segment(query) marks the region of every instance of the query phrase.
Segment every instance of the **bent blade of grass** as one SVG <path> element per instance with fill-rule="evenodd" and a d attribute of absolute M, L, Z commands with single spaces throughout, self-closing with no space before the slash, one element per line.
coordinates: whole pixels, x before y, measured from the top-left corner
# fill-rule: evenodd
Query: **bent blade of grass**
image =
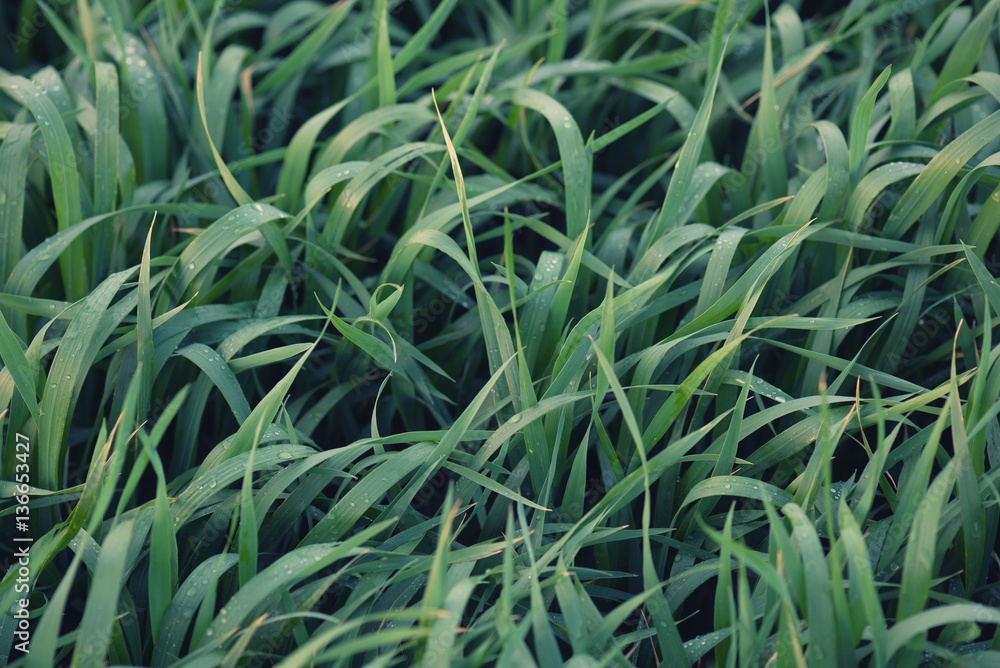
<path fill-rule="evenodd" d="M 222 357 L 216 351 L 201 343 L 194 343 L 179 350 L 175 354 L 188 359 L 199 367 L 219 390 L 227 402 L 234 416 L 239 424 L 243 424 L 249 416 L 251 412 L 250 406 L 242 389 L 232 370 Z"/>
<path fill-rule="evenodd" d="M 287 218 L 288 214 L 266 204 L 249 203 L 241 206 L 214 222 L 194 239 L 181 253 L 178 259 L 180 269 L 174 289 L 178 295 L 183 295 L 198 275 L 208 266 L 223 256 L 228 249 L 245 239 L 246 235 L 276 219 Z"/>
<path fill-rule="evenodd" d="M 425 105 L 412 103 L 391 105 L 367 112 L 349 123 L 335 135 L 317 156 L 313 166 L 313 172 L 332 167 L 343 168 L 344 160 L 353 147 L 362 143 L 369 136 L 387 132 L 386 126 L 401 121 L 434 123 L 436 117 Z"/>
<path fill-rule="evenodd" d="M 0 72 L 0 87 L 10 96 L 29 110 L 35 119 L 46 146 L 49 162 L 48 167 L 59 230 L 63 231 L 78 223 L 82 219 L 77 161 L 71 138 L 64 121 L 45 90 L 40 90 L 34 83 L 23 77 Z M 83 297 L 88 292 L 88 281 L 82 243 L 71 246 L 68 253 L 59 257 L 64 287 L 69 298 L 73 300 Z"/>
<path fill-rule="evenodd" d="M 308 343 L 298 343 L 281 346 L 260 352 L 233 359 L 227 364 L 235 374 L 251 369 L 271 365 L 302 354 L 312 345 Z"/>
<path fill-rule="evenodd" d="M 819 215 L 821 220 L 827 220 L 835 217 L 850 188 L 850 158 L 848 145 L 839 127 L 833 122 L 826 120 L 818 120 L 808 125 L 817 129 L 824 148 L 826 159 L 826 189 Z"/>
<path fill-rule="evenodd" d="M 161 625 L 159 638 L 154 647 L 151 665 L 158 668 L 167 665 L 180 657 L 182 643 L 188 632 L 189 626 L 210 587 L 215 585 L 209 577 L 213 573 L 217 576 L 237 564 L 238 558 L 236 554 L 219 554 L 208 558 L 195 568 L 180 587 L 165 614 Z"/>
<path fill-rule="evenodd" d="M 546 118 L 554 134 L 562 164 L 565 186 L 566 235 L 575 239 L 584 231 L 588 222 L 591 204 L 592 155 L 585 149 L 579 126 L 566 108 L 549 95 L 529 88 L 503 88 L 493 94 L 500 100 L 508 99 L 515 104 L 535 110 Z"/>
<path fill-rule="evenodd" d="M 879 167 L 867 173 L 854 188 L 849 199 L 845 215 L 847 230 L 854 231 L 860 230 L 865 214 L 870 206 L 889 185 L 919 174 L 927 167 L 923 164 L 906 162 L 893 162 Z"/>
<path fill-rule="evenodd" d="M 891 66 L 887 66 L 862 97 L 856 110 L 852 121 L 849 154 L 851 179 L 853 183 L 860 182 L 862 162 L 865 156 L 871 119 L 876 97 L 888 80 L 891 74 Z"/>
<path fill-rule="evenodd" d="M 210 126 L 206 115 L 205 86 L 202 62 L 202 55 L 199 51 L 196 81 L 196 95 L 198 108 L 205 133 L 217 168 L 229 192 L 239 205 L 248 205 L 254 201 L 239 184 L 228 167 L 223 160 L 210 134 Z"/>
<path fill-rule="evenodd" d="M 421 218 L 404 232 L 394 246 L 391 257 L 381 275 L 379 282 L 404 283 L 407 272 L 412 270 L 414 261 L 418 252 L 418 248 L 407 248 L 413 241 L 414 236 L 425 231 L 449 232 L 457 222 L 465 223 L 462 216 L 463 206 L 467 209 L 489 201 L 512 189 L 556 168 L 559 162 L 536 173 L 505 184 L 480 195 L 463 200 L 465 193 L 460 194 L 460 202 L 448 205 L 434 211 Z"/>
<path fill-rule="evenodd" d="M 209 501 L 216 493 L 216 488 L 224 488 L 243 477 L 249 460 L 249 452 L 245 452 L 219 464 L 207 472 L 193 477 L 176 496 L 173 507 L 175 529 L 179 529 L 189 522 L 192 516 L 201 508 L 208 505 Z M 288 462 L 314 455 L 316 451 L 313 447 L 301 445 L 270 445 L 257 449 L 254 462 L 255 469 L 276 468 L 279 463 Z M 272 438 L 285 437 L 284 432 L 275 430 L 266 435 Z M 228 446 L 228 441 L 224 441 L 224 445 Z"/>
<path fill-rule="evenodd" d="M 313 116 L 296 131 L 287 147 L 278 178 L 278 182 L 275 193 L 285 196 L 287 203 L 286 208 L 293 212 L 297 209 L 299 197 L 306 179 L 311 153 L 322 130 L 338 113 L 358 96 L 358 92 Z"/>
<path fill-rule="evenodd" d="M 792 501 L 792 495 L 783 489 L 757 479 L 731 475 L 718 475 L 698 482 L 691 490 L 680 505 L 682 507 L 702 499 L 720 496 L 731 496 L 757 500 L 767 499 L 771 504 L 783 507 Z"/>
<path fill-rule="evenodd" d="M 80 310 L 70 323 L 63 337 L 49 371 L 47 383 L 39 409 L 42 418 L 39 424 L 39 439 L 40 445 L 38 479 L 39 486 L 49 489 L 61 488 L 65 448 L 70 420 L 85 379 L 89 372 L 99 344 L 110 332 L 101 328 L 102 320 L 114 296 L 129 277 L 133 274 L 133 270 L 127 270 L 110 276 L 87 297 Z"/>
<path fill-rule="evenodd" d="M 73 668 L 99 668 L 103 666 L 111 639 L 113 625 L 118 613 L 118 601 L 123 582 L 125 564 L 134 525 L 133 520 L 126 520 L 113 528 L 104 541 L 86 604 L 73 654 L 72 663 Z"/>
<path fill-rule="evenodd" d="M 321 235 L 321 239 L 327 251 L 334 254 L 360 209 L 365 197 L 376 184 L 391 175 L 400 167 L 422 156 L 441 151 L 443 147 L 438 144 L 423 142 L 413 142 L 394 148 L 380 155 L 361 170 L 344 187 L 333 208 Z"/>
<path fill-rule="evenodd" d="M 628 276 L 628 281 L 634 285 L 638 285 L 645 282 L 657 274 L 665 261 L 670 258 L 678 256 L 678 252 L 686 246 L 694 242 L 709 238 L 717 231 L 710 226 L 703 224 L 688 224 L 668 232 L 651 244 L 638 261 L 634 263 Z M 676 271 L 676 264 L 667 265 Z M 667 272 L 660 272 L 661 275 Z"/>
<path fill-rule="evenodd" d="M 281 590 L 290 590 L 293 584 L 302 580 L 319 571 L 339 559 L 368 552 L 360 546 L 385 529 L 392 521 L 384 521 L 373 524 L 341 542 L 301 546 L 282 556 L 239 589 L 220 610 L 217 616 L 207 630 L 199 646 L 210 645 L 241 628 L 247 618 L 264 602 Z"/>
<path fill-rule="evenodd" d="M 4 292 L 15 295 L 28 296 L 34 292 L 39 282 L 55 261 L 79 236 L 107 219 L 124 214 L 159 211 L 163 213 L 189 213 L 192 207 L 188 205 L 154 204 L 148 204 L 122 208 L 117 211 L 99 214 L 86 219 L 66 230 L 58 232 L 33 248 L 20 259 L 7 279 Z"/>
<path fill-rule="evenodd" d="M 236 456 L 248 452 L 259 443 L 264 433 L 275 417 L 284 398 L 303 365 L 317 345 L 318 341 L 306 350 L 292 368 L 261 400 L 241 425 L 231 441 L 214 449 L 206 456 L 195 477 L 210 471 L 219 464 Z"/>
<path fill-rule="evenodd" d="M 932 628 L 959 622 L 969 622 L 987 624 L 1000 624 L 1000 612 L 997 608 L 973 603 L 956 603 L 925 610 L 906 619 L 898 621 L 887 633 L 887 655 L 891 658 L 912 640 Z"/>
<path fill-rule="evenodd" d="M 902 237 L 918 219 L 945 190 L 955 175 L 962 169 L 965 164 L 1000 135 L 1000 110 L 977 123 L 943 148 L 926 166 L 907 189 L 891 212 L 883 230 L 885 236 L 895 239 Z"/>

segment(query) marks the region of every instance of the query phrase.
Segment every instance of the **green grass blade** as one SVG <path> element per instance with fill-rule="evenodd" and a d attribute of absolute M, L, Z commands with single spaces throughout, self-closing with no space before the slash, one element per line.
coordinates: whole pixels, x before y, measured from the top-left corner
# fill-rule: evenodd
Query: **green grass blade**
<path fill-rule="evenodd" d="M 118 613 L 117 606 L 123 583 L 124 567 L 133 528 L 132 522 L 126 521 L 114 527 L 103 542 L 90 594 L 87 599 L 78 639 L 74 649 L 71 665 L 75 668 L 103 667 L 110 642 L 113 626 Z"/>

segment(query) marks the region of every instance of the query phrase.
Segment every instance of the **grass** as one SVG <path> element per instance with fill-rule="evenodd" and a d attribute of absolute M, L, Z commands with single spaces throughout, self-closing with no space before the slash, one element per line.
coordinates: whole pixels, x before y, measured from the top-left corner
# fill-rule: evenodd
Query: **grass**
<path fill-rule="evenodd" d="M 0 505 L 7 537 L 32 538 L 29 558 L 5 537 L 0 602 L 0 660 L 13 666 L 629 666 L 986 666 L 1000 662 L 999 428 L 1000 210 L 1000 0 L 853 2 L 825 8 L 803 2 L 366 1 L 39 1 L 4 6 L 0 71 Z"/>

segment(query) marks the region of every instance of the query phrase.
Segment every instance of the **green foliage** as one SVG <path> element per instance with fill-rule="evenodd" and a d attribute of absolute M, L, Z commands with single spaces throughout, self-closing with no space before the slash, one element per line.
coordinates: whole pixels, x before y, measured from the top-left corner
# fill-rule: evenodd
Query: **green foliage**
<path fill-rule="evenodd" d="M 830 12 L 803 1 L 658 2 L 351 0 L 324 2 L 41 0 L 0 9 L 11 28 L 0 61 L 0 513 L 5 524 L 0 591 L 0 662 L 18 666 L 630 666 L 980 666 L 1000 663 L 998 540 L 1000 455 L 1000 246 L 1000 0 L 854 2 Z M 28 602 L 31 653 L 19 651 L 21 598 Z"/>

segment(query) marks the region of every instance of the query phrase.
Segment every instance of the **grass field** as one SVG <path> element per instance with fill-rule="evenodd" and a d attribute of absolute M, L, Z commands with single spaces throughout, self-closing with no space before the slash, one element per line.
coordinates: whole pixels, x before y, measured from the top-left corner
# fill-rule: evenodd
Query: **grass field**
<path fill-rule="evenodd" d="M 721 667 L 1000 666 L 1000 328 L 1000 0 L 853 0 L 849 3 L 677 0 L 293 0 L 25 0 L 0 7 L 0 517 L 0 666 L 425 666 L 712 666 Z"/>

